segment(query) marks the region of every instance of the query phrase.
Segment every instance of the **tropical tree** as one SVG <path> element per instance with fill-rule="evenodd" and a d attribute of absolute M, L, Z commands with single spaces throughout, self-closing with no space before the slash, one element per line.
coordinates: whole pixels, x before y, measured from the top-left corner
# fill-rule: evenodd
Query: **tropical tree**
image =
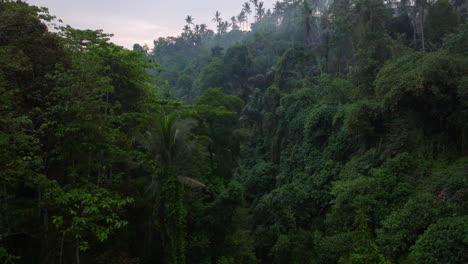
<path fill-rule="evenodd" d="M 217 28 L 218 30 L 218 34 L 222 34 L 227 32 L 229 27 L 232 26 L 230 25 L 232 24 L 227 21 L 222 21 L 218 24 Z"/>
<path fill-rule="evenodd" d="M 242 29 L 244 29 L 243 24 L 244 26 L 244 24 L 247 20 L 246 14 L 245 11 L 241 11 L 237 17 L 237 21 L 239 22 Z"/>
<path fill-rule="evenodd" d="M 429 9 L 427 13 L 427 18 L 426 18 L 424 27 L 426 32 L 426 39 L 427 37 L 426 45 L 430 48 L 440 46 L 445 35 L 454 31 L 455 31 L 460 21 L 457 13 L 455 9 L 452 5 L 448 0 L 437 0 Z"/>
<path fill-rule="evenodd" d="M 196 24 L 198 25 L 195 25 L 194 29 L 196 34 L 199 34 L 200 32 L 200 25 Z"/>
<path fill-rule="evenodd" d="M 185 264 L 185 223 L 186 211 L 183 202 L 183 185 L 179 183 L 186 179 L 179 176 L 178 165 L 178 159 L 181 153 L 187 149 L 188 138 L 192 125 L 191 120 L 181 120 L 176 114 L 160 117 L 155 123 L 153 130 L 147 132 L 147 145 L 155 160 L 159 163 L 160 169 L 153 178 L 150 186 L 148 190 L 149 197 L 155 201 L 155 213 L 158 220 L 159 227 L 163 242 L 163 246 L 168 263 L 173 264 Z"/>
<path fill-rule="evenodd" d="M 274 14 L 282 14 L 284 11 L 284 2 L 276 1 L 273 7 Z"/>
<path fill-rule="evenodd" d="M 159 160 L 163 168 L 169 168 L 176 163 L 177 158 L 180 153 L 186 146 L 187 139 L 191 128 L 191 122 L 187 120 L 180 120 L 176 114 L 170 114 L 172 115 L 164 116 L 157 120 L 155 133 L 148 132 L 148 135 L 154 139 L 154 148 L 157 160 Z"/>
<path fill-rule="evenodd" d="M 232 16 L 231 19 L 232 30 L 239 30 L 238 20 L 237 20 L 236 16 Z"/>
<path fill-rule="evenodd" d="M 247 28 L 249 28 L 248 20 L 248 16 L 252 13 L 251 7 L 249 2 L 245 2 L 243 5 L 242 10 L 246 15 L 246 18 Z"/>
<path fill-rule="evenodd" d="M 191 31 L 191 27 L 190 29 L 189 25 L 185 25 L 183 28 L 183 32 L 184 30 L 183 34 L 186 36 L 188 36 Z"/>
<path fill-rule="evenodd" d="M 207 29 L 207 25 L 205 24 L 201 24 L 199 30 L 200 34 L 202 34 L 206 33 Z"/>
<path fill-rule="evenodd" d="M 216 11 L 214 15 L 215 17 L 211 20 L 214 22 L 218 23 L 218 24 L 222 21 L 221 14 L 219 11 Z"/>
<path fill-rule="evenodd" d="M 217 26 L 218 34 L 220 34 L 223 32 L 221 31 L 223 22 L 221 17 L 221 13 L 218 11 L 216 11 L 214 15 L 215 16 L 212 20 L 212 21 L 217 23 Z"/>
<path fill-rule="evenodd" d="M 255 6 L 253 7 L 257 8 L 259 4 L 259 1 L 257 0 L 250 0 L 250 2 Z"/>
<path fill-rule="evenodd" d="M 256 21 L 260 21 L 263 17 L 265 14 L 264 2 L 261 2 L 255 1 L 256 3 L 255 5 L 256 9 L 256 13 L 255 15 Z"/>
<path fill-rule="evenodd" d="M 186 24 L 193 25 L 194 18 L 192 16 L 188 15 L 187 16 L 185 19 L 185 21 L 188 23 Z"/>
<path fill-rule="evenodd" d="M 422 50 L 424 51 L 426 46 L 425 39 L 425 30 L 424 26 L 425 22 L 425 18 L 426 10 L 428 6 L 428 1 L 426 0 L 415 0 L 414 5 L 414 7 L 412 13 L 413 18 L 415 21 L 416 26 L 415 27 L 416 31 L 419 35 Z"/>

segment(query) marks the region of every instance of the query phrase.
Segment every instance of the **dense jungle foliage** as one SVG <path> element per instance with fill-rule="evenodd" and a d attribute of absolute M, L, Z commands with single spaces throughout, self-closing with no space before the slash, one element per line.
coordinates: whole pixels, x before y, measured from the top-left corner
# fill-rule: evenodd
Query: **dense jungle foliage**
<path fill-rule="evenodd" d="M 110 33 L 55 25 L 46 8 L 38 8 L 22 1 L 0 0 L 0 263 L 89 264 L 239 264 L 379 264 L 400 263 L 457 264 L 468 260 L 468 220 L 466 204 L 468 185 L 468 44 L 467 6 L 466 1 L 284 0 L 267 9 L 261 1 L 245 2 L 239 15 L 225 21 L 219 12 L 215 13 L 216 32 L 188 16 L 181 36 L 156 39 L 153 47 L 137 45 L 131 51 L 110 42 Z"/>

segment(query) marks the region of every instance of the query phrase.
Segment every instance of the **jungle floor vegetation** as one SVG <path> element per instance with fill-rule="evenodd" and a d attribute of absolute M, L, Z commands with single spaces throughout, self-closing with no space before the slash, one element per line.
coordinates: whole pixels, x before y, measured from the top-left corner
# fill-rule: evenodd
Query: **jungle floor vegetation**
<path fill-rule="evenodd" d="M 349 264 L 462 264 L 468 259 L 468 220 L 466 202 L 468 191 L 468 40 L 467 5 L 465 1 L 281 0 L 270 10 L 260 1 L 245 2 L 238 15 L 226 20 L 219 11 L 214 14 L 215 32 L 189 15 L 181 36 L 156 39 L 153 47 L 135 45 L 132 51 L 112 43 L 104 31 L 79 30 L 65 25 L 49 30 L 55 18 L 44 9 L 20 1 L 2 0 L 0 4 L 0 264 L 45 264 Z"/>

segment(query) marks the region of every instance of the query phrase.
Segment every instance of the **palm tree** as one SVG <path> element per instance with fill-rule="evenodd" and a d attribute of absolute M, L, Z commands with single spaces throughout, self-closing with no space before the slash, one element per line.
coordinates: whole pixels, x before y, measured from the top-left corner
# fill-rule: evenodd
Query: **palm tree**
<path fill-rule="evenodd" d="M 248 17 L 252 12 L 251 7 L 249 2 L 245 2 L 243 5 L 243 7 L 242 11 L 246 14 L 246 18 L 247 28 L 249 28 Z"/>
<path fill-rule="evenodd" d="M 237 16 L 237 20 L 240 24 L 241 26 L 242 28 L 242 26 L 246 21 L 246 15 L 244 11 L 241 11 L 239 15 Z"/>
<path fill-rule="evenodd" d="M 246 2 L 243 4 L 243 7 L 242 11 L 244 11 L 247 15 L 251 14 L 252 10 L 251 12 L 251 8 L 250 3 Z"/>
<path fill-rule="evenodd" d="M 202 24 L 201 23 L 199 31 L 201 35 L 202 34 L 206 33 L 207 27 L 207 25 L 206 24 Z"/>
<path fill-rule="evenodd" d="M 153 155 L 165 169 L 173 166 L 179 155 L 187 147 L 186 143 L 193 123 L 191 120 L 180 120 L 176 114 L 172 114 L 156 120 L 153 131 L 148 131 L 147 133 L 149 146 Z"/>
<path fill-rule="evenodd" d="M 186 24 L 192 25 L 194 20 L 194 18 L 192 16 L 188 15 L 187 16 L 185 19 L 185 21 L 188 23 Z"/>
<path fill-rule="evenodd" d="M 250 0 L 250 1 L 254 6 L 256 9 L 258 6 L 258 0 Z"/>
<path fill-rule="evenodd" d="M 181 183 L 185 185 L 194 185 L 193 180 L 189 178 L 178 176 L 177 165 L 179 161 L 180 154 L 186 151 L 188 146 L 188 138 L 193 122 L 189 120 L 180 120 L 177 115 L 173 114 L 168 116 L 164 116 L 156 121 L 152 131 L 147 132 L 145 145 L 160 165 L 160 171 L 154 179 L 154 176 L 148 190 L 155 206 L 155 210 L 163 239 L 163 244 L 168 263 L 175 264 L 185 264 L 185 220 L 186 214 L 183 202 L 183 189 Z"/>
<path fill-rule="evenodd" d="M 216 11 L 215 16 L 212 20 L 214 22 L 218 23 L 218 24 L 222 21 L 221 17 L 221 13 L 218 11 Z"/>
<path fill-rule="evenodd" d="M 157 120 L 154 126 L 154 131 L 147 131 L 147 139 L 145 143 L 147 147 L 164 170 L 172 170 L 178 161 L 181 154 L 187 152 L 189 149 L 188 138 L 191 130 L 195 122 L 192 119 L 180 120 L 176 114 L 171 114 L 171 115 L 163 117 Z M 195 183 L 199 186 L 203 184 L 193 179 L 182 176 L 177 176 L 178 181 L 185 185 L 184 183 L 187 182 Z M 202 24 L 199 28 L 206 28 L 206 24 Z"/>
<path fill-rule="evenodd" d="M 234 17 L 231 17 L 232 30 L 239 30 L 239 27 L 237 23 L 238 23 L 236 16 L 232 16 Z"/>
<path fill-rule="evenodd" d="M 220 32 L 222 22 L 221 13 L 218 11 L 216 11 L 215 16 L 212 20 L 212 21 L 217 23 L 218 34 L 221 34 L 221 30 Z"/>
<path fill-rule="evenodd" d="M 276 1 L 273 7 L 273 11 L 274 11 L 273 13 L 277 15 L 281 15 L 284 11 L 284 1 L 283 3 L 279 1 Z"/>
<path fill-rule="evenodd" d="M 274 18 L 278 24 L 281 24 L 283 22 L 286 6 L 287 3 L 278 1 L 276 1 L 273 7 L 273 14 Z"/>
<path fill-rule="evenodd" d="M 184 33 L 182 33 L 186 36 L 188 36 L 191 31 L 191 27 L 190 29 L 189 25 L 185 25 L 183 28 Z"/>
<path fill-rule="evenodd" d="M 228 29 L 231 25 L 228 21 L 223 21 L 225 22 L 220 21 L 222 22 L 219 22 L 218 27 L 218 34 L 221 34 L 226 33 Z"/>
<path fill-rule="evenodd" d="M 256 21 L 258 21 L 262 19 L 265 14 L 265 8 L 263 7 L 264 3 L 265 2 L 258 2 L 256 5 L 256 16 L 255 14 Z M 252 0 L 255 1 L 257 0 Z"/>

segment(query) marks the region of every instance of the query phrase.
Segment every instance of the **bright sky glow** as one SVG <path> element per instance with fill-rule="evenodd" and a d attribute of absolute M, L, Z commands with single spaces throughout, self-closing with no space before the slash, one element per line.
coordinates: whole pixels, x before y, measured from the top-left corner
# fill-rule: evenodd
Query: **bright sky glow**
<path fill-rule="evenodd" d="M 112 41 L 130 49 L 134 43 L 148 44 L 151 48 L 154 38 L 179 35 L 185 23 L 184 19 L 188 14 L 195 18 L 194 23 L 203 24 L 208 24 L 209 28 L 215 30 L 215 25 L 211 21 L 216 10 L 222 13 L 222 18 L 226 20 L 240 13 L 242 4 L 247 0 L 132 0 L 27 0 L 27 2 L 34 5 L 48 7 L 51 14 L 56 16 L 72 27 L 80 29 L 102 29 L 106 32 L 115 34 Z M 271 8 L 276 0 L 263 0 L 266 8 Z"/>

